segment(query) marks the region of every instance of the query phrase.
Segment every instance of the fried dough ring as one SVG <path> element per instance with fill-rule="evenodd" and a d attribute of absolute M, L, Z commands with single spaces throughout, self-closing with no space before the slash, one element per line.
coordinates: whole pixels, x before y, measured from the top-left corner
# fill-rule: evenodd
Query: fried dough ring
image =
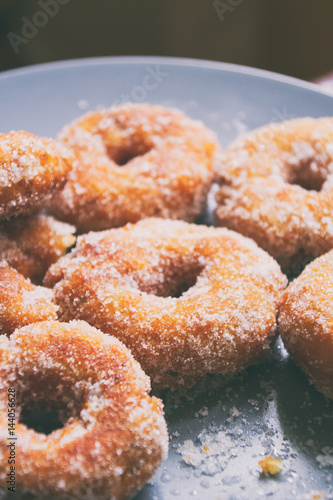
<path fill-rule="evenodd" d="M 2 487 L 7 489 L 8 459 L 9 452 L 7 436 L 8 422 L 8 388 L 14 388 L 16 396 L 16 422 L 15 427 L 17 463 L 16 474 L 16 494 L 30 493 L 39 499 L 79 498 L 89 500 L 113 500 L 131 497 L 153 474 L 166 454 L 167 446 L 167 433 L 160 400 L 148 395 L 150 387 L 149 379 L 143 372 L 126 347 L 116 339 L 101 332 L 80 321 L 74 321 L 68 324 L 50 321 L 38 323 L 16 330 L 10 338 L 3 336 L 0 340 L 0 478 Z M 36 411 L 57 412 L 63 426 L 46 435 L 24 424 L 31 418 L 31 413 Z"/>
<path fill-rule="evenodd" d="M 160 219 L 146 219 L 135 224 L 112 230 L 80 236 L 75 249 L 52 266 L 46 275 L 45 284 L 54 287 L 55 299 L 60 308 L 59 317 L 64 320 L 79 318 L 119 338 L 127 345 L 157 386 L 184 386 L 193 384 L 197 379 L 207 373 L 234 373 L 259 360 L 267 353 L 276 336 L 276 312 L 281 290 L 287 282 L 277 263 L 251 240 L 228 230 Z"/>
<path fill-rule="evenodd" d="M 318 390 L 333 399 L 333 313 L 332 309 L 333 293 L 333 250 L 318 258 L 306 267 L 299 277 L 292 282 L 285 291 L 279 314 L 279 327 L 283 341 L 294 362 L 299 366 Z"/>
<path fill-rule="evenodd" d="M 57 218 L 74 224 L 80 232 L 116 227 L 150 216 L 155 216 L 192 221 L 201 213 L 205 205 L 207 193 L 212 182 L 213 172 L 213 161 L 217 147 L 216 136 L 200 122 L 192 120 L 179 111 L 146 104 L 128 104 L 102 111 L 89 113 L 66 127 L 60 134 L 60 139 L 75 153 L 78 160 L 62 192 L 50 202 L 50 210 Z"/>
<path fill-rule="evenodd" d="M 4 219 L 21 214 L 27 215 L 39 211 L 52 196 L 63 187 L 68 173 L 72 167 L 72 158 L 64 146 L 50 139 L 40 138 L 26 132 L 22 131 L 5 134 L 0 134 L 0 219 Z"/>
<path fill-rule="evenodd" d="M 218 224 L 228 227 L 254 239 L 257 243 L 279 261 L 284 269 L 300 263 L 306 257 L 316 257 L 333 248 L 333 118 L 301 118 L 285 122 L 266 126 L 237 139 L 226 151 L 222 157 L 222 167 L 218 175 L 218 180 L 221 186 L 216 195 L 218 205 L 216 215 Z"/>
<path fill-rule="evenodd" d="M 62 256 L 75 243 L 76 239 L 74 235 L 75 229 L 74 226 L 55 220 L 52 216 L 38 215 L 27 217 L 20 217 L 0 223 L 0 259 L 4 259 L 9 264 L 20 272 L 25 277 L 30 279 L 35 283 L 40 284 L 48 268 Z"/>
<path fill-rule="evenodd" d="M 58 308 L 53 301 L 53 292 L 45 287 L 36 286 L 31 283 L 29 279 L 25 279 L 21 274 L 11 267 L 4 261 L 0 261 L 0 334 L 10 334 L 17 328 L 33 323 L 45 320 L 53 320 L 57 319 L 57 312 Z"/>

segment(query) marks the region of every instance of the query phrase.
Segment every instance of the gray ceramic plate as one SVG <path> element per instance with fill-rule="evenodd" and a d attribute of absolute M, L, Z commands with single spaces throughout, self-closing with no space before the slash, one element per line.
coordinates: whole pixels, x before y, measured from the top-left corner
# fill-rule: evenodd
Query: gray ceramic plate
<path fill-rule="evenodd" d="M 333 498 L 333 404 L 311 387 L 301 372 L 290 361 L 278 343 L 270 359 L 258 366 L 252 367 L 235 377 L 209 377 L 186 393 L 162 392 L 170 434 L 169 459 L 161 466 L 154 479 L 137 495 L 136 500 L 164 500 L 180 497 L 184 499 L 292 499 Z M 63 125 L 86 111 L 125 101 L 147 101 L 180 108 L 192 117 L 200 119 L 217 132 L 222 145 L 226 145 L 239 133 L 270 122 L 296 117 L 333 115 L 333 98 L 319 90 L 313 85 L 271 73 L 231 65 L 190 60 L 136 57 L 92 59 L 50 64 L 0 74 L 0 132 L 22 129 L 41 135 L 54 136 Z M 283 462 L 283 471 L 273 479 L 261 476 L 258 462 L 262 456 L 270 454 L 281 457 Z"/>

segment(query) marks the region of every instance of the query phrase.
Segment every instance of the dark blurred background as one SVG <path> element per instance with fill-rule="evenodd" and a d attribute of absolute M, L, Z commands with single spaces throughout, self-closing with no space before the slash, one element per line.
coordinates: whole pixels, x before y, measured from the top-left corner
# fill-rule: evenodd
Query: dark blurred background
<path fill-rule="evenodd" d="M 23 0 L 0 0 L 0 70 L 56 60 L 96 56 L 130 55 L 155 55 L 189 57 L 229 62 L 262 68 L 308 80 L 314 79 L 333 70 L 333 0 Z"/>

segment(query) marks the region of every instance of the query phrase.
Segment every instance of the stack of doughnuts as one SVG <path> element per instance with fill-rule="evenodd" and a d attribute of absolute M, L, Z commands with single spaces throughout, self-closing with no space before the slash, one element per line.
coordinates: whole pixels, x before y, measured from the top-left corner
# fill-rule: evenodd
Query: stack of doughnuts
<path fill-rule="evenodd" d="M 97 112 L 91 112 L 63 128 L 57 141 L 38 138 L 23 131 L 0 135 L 0 398 L 0 458 L 6 457 L 7 387 L 17 391 L 17 433 L 23 467 L 17 473 L 19 494 L 53 498 L 122 499 L 134 495 L 153 474 L 166 456 L 168 439 L 161 400 L 149 396 L 150 378 L 155 386 L 185 389 L 207 374 L 234 374 L 268 355 L 280 331 L 289 353 L 320 391 L 333 399 L 333 321 L 329 306 L 333 293 L 333 250 L 313 261 L 289 287 L 283 271 L 333 249 L 333 118 L 300 119 L 264 127 L 236 140 L 222 155 L 214 132 L 179 111 L 146 104 L 129 104 Z M 193 223 L 204 210 L 214 178 L 218 183 L 216 218 L 219 228 Z M 7 471 L 0 460 L 0 478 L 4 483 Z M 44 422 L 35 424 L 39 413 L 44 414 Z"/>
<path fill-rule="evenodd" d="M 327 396 L 333 398 L 333 327 L 331 309 L 333 294 L 333 276 L 332 257 L 333 239 L 333 117 L 321 118 L 300 118 L 259 128 L 235 140 L 223 154 L 217 176 L 219 187 L 216 196 L 217 205 L 216 214 L 217 223 L 237 231 L 252 238 L 278 261 L 284 270 L 289 271 L 302 263 L 317 257 L 285 291 L 280 307 L 279 326 L 284 343 L 292 358 L 305 373 L 316 387 Z"/>
<path fill-rule="evenodd" d="M 53 291 L 41 285 L 47 269 L 70 249 L 76 241 L 76 227 L 55 219 L 45 211 L 50 202 L 61 194 L 76 163 L 76 156 L 62 142 L 37 137 L 25 132 L 12 132 L 0 135 L 0 334 L 0 473 L 1 485 L 7 485 L 8 473 L 8 441 L 5 435 L 8 430 L 8 394 L 16 394 L 13 429 L 22 467 L 15 467 L 16 490 L 19 495 L 40 498 L 73 497 L 91 499 L 119 499 L 131 496 L 150 479 L 167 453 L 168 436 L 161 401 L 149 395 L 150 381 L 128 349 L 118 340 L 95 329 L 83 322 L 60 323 Z M 212 175 L 212 165 L 207 161 L 207 176 L 204 167 L 207 159 L 203 159 L 197 170 L 209 179 Z M 192 201 L 200 205 L 203 197 L 202 193 Z M 42 412 L 42 427 L 35 425 Z M 0 486 L 1 494 L 8 488 Z M 207 145 L 207 157 L 212 154 Z"/>

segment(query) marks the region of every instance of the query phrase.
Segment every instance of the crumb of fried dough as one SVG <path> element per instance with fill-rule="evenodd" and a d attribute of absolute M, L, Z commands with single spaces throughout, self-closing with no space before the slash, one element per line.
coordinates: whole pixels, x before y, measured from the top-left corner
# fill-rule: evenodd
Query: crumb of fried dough
<path fill-rule="evenodd" d="M 258 462 L 261 468 L 262 468 L 262 472 L 267 475 L 275 475 L 279 473 L 282 469 L 282 462 L 281 458 L 275 458 L 271 456 L 266 456 L 266 457 Z"/>

